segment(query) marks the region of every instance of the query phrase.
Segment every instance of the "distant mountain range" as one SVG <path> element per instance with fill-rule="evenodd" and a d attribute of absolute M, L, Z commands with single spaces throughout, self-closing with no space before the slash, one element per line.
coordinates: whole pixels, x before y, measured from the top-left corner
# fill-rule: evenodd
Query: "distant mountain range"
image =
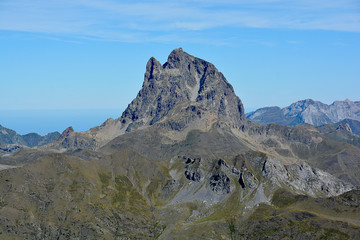
<path fill-rule="evenodd" d="M 337 141 L 348 143 L 360 148 L 360 101 L 354 102 L 349 100 L 341 101 L 336 101 L 330 105 L 325 104 L 311 99 L 307 99 L 296 102 L 285 108 L 273 107 L 265 107 L 246 114 L 247 118 L 252 121 L 264 125 L 272 123 L 291 126 L 296 126 L 302 124 L 308 124 L 313 125 L 323 134 L 328 138 Z"/>
<path fill-rule="evenodd" d="M 284 125 L 295 126 L 301 124 L 310 124 L 317 127 L 326 124 L 332 124 L 348 119 L 360 121 L 360 101 L 356 101 L 354 102 L 349 100 L 341 101 L 336 101 L 329 105 L 311 99 L 307 99 L 296 102 L 285 108 L 273 107 L 267 107 L 261 108 L 253 112 L 246 114 L 247 118 L 252 121 L 264 125 L 271 123 L 283 124 Z M 359 124 L 355 123 L 353 124 L 357 125 Z"/>
<path fill-rule="evenodd" d="M 16 131 L 6 128 L 0 125 L 0 145 L 8 144 L 12 144 L 21 145 L 29 147 L 39 146 L 47 144 L 59 138 L 61 133 L 57 132 L 53 132 L 48 134 L 44 136 L 42 136 L 36 133 L 31 133 L 23 135 L 18 134 Z"/>

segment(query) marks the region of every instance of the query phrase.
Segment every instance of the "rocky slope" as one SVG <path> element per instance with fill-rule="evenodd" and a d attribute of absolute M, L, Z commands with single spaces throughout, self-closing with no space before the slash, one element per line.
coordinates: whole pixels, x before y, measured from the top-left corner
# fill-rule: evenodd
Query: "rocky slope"
<path fill-rule="evenodd" d="M 0 125 L 0 145 L 11 144 L 28 146 L 29 147 L 39 146 L 47 144 L 59 138 L 60 134 L 59 132 L 54 132 L 50 133 L 46 134 L 48 135 L 42 136 L 36 133 L 31 133 L 23 135 L 21 135 L 10 129 L 4 127 Z"/>
<path fill-rule="evenodd" d="M 350 119 L 360 121 L 360 101 L 353 102 L 349 100 L 341 101 L 336 101 L 330 105 L 325 104 L 311 99 L 306 99 L 292 104 L 289 106 L 284 108 L 274 107 L 270 107 L 262 108 L 247 114 L 247 118 L 255 122 L 262 124 L 275 123 L 293 126 L 301 124 L 310 124 L 316 126 L 320 126 L 326 124 L 330 124 L 339 122 L 345 119 Z"/>
<path fill-rule="evenodd" d="M 262 235 L 275 224 L 271 234 L 300 234 L 311 235 L 316 228 L 308 226 L 307 221 L 316 221 L 319 235 L 331 233 L 332 227 L 337 230 L 336 234 L 352 236 L 355 240 L 359 231 L 358 223 L 359 195 L 357 191 L 347 202 L 330 205 L 321 198 L 310 205 L 305 202 L 315 196 L 322 197 L 335 195 L 349 188 L 328 174 L 310 167 L 306 164 L 285 166 L 275 159 L 271 159 L 263 153 L 251 152 L 239 155 L 231 160 L 195 158 L 180 156 L 174 157 L 168 162 L 149 159 L 131 150 L 123 150 L 92 161 L 82 160 L 62 154 L 49 154 L 41 157 L 36 161 L 21 167 L 0 171 L 0 222 L 2 239 L 112 239 L 116 238 L 145 239 L 149 238 L 170 239 L 214 239 L 230 239 L 231 234 L 259 239 L 256 234 Z M 294 212 L 293 205 L 299 201 L 293 194 L 302 194 L 301 205 Z M 262 221 L 258 214 L 269 216 L 277 220 Z M 249 231 L 255 220 L 261 231 Z M 280 224 L 284 221 L 295 221 L 293 226 Z M 229 223 L 234 224 L 234 233 L 229 232 Z M 275 192 L 283 188 L 291 195 Z M 286 232 L 276 232 L 275 228 L 285 228 Z M 326 202 L 321 206 L 316 205 L 318 201 Z M 334 198 L 329 198 L 331 204 Z M 335 226 L 341 224 L 341 229 Z M 217 231 L 211 231 L 216 226 Z M 339 215 L 339 208 L 343 215 Z"/>
<path fill-rule="evenodd" d="M 251 239 L 262 239 L 269 226 L 292 221 L 296 224 L 284 228 L 284 234 L 273 233 L 273 237 L 297 234 L 302 237 L 309 236 L 326 237 L 340 223 L 335 235 L 356 239 L 359 226 L 356 209 L 358 201 L 349 206 L 345 202 L 341 207 L 342 211 L 355 211 L 353 215 L 333 221 L 333 212 L 321 214 L 315 211 L 309 218 L 308 210 L 303 207 L 296 209 L 279 201 L 279 190 L 293 202 L 293 196 L 304 196 L 308 199 L 331 199 L 360 185 L 360 149 L 348 144 L 330 140 L 311 125 L 292 127 L 273 124 L 263 126 L 247 121 L 244 115 L 242 103 L 224 77 L 212 64 L 188 54 L 181 49 L 175 49 L 163 66 L 152 57 L 147 64 L 143 87 L 119 119 L 108 119 L 103 125 L 78 134 L 70 127 L 63 132 L 57 141 L 38 149 L 25 149 L 0 157 L 0 163 L 14 166 L 0 172 L 0 225 L 3 239 L 147 239 L 231 239 L 244 236 Z M 310 221 L 315 221 L 320 231 L 312 235 L 313 228 L 306 228 Z M 265 209 L 266 225 L 257 216 Z M 260 224 L 259 232 L 245 230 Z M 353 197 L 357 199 L 358 194 L 355 190 Z"/>
<path fill-rule="evenodd" d="M 272 200 L 273 206 L 265 205 L 260 205 L 258 209 L 252 214 L 246 222 L 237 221 L 233 223 L 233 235 L 235 239 L 284 239 L 288 238 L 299 239 L 358 239 L 360 235 L 359 227 L 355 227 L 359 220 L 359 191 L 351 191 L 336 197 L 324 198 L 312 198 L 305 195 L 295 195 L 283 189 L 276 192 Z"/>

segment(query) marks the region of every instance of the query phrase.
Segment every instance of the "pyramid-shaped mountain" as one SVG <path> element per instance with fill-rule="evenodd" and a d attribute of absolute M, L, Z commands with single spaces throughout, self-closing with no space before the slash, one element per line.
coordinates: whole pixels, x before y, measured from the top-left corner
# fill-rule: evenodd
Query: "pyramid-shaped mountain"
<path fill-rule="evenodd" d="M 243 127 L 246 121 L 244 110 L 241 100 L 236 96 L 232 86 L 218 70 L 213 64 L 184 52 L 181 47 L 171 52 L 166 63 L 162 65 L 152 56 L 146 65 L 146 70 L 143 85 L 136 97 L 128 106 L 123 113 L 117 120 L 109 119 L 100 126 L 93 128 L 86 132 L 66 134 L 66 137 L 62 137 L 53 146 L 69 149 L 86 148 L 95 149 L 104 145 L 114 138 L 125 133 L 144 128 L 160 123 L 173 129 L 182 130 L 193 123 L 195 119 L 205 115 L 208 120 L 219 125 L 239 129 Z"/>
<path fill-rule="evenodd" d="M 148 61 L 143 86 L 135 99 L 129 105 L 122 115 L 121 120 L 123 123 L 136 122 L 137 126 L 148 125 L 152 125 L 158 122 L 172 110 L 179 105 L 186 106 L 192 105 L 201 107 L 218 115 L 221 120 L 235 127 L 239 127 L 243 125 L 243 120 L 245 119 L 243 106 L 240 100 L 235 94 L 233 88 L 227 81 L 221 72 L 218 71 L 214 65 L 204 60 L 190 55 L 182 50 L 182 48 L 178 48 L 171 52 L 166 63 L 162 65 L 153 57 Z"/>
<path fill-rule="evenodd" d="M 181 47 L 171 52 L 166 62 L 162 65 L 152 56 L 147 63 L 143 85 L 136 97 L 128 106 L 120 117 L 116 119 L 109 119 L 100 126 L 91 129 L 85 132 L 74 132 L 71 127 L 64 131 L 60 139 L 42 148 L 57 151 L 75 151 L 87 149 L 111 154 L 124 149 L 132 149 L 149 158 L 166 160 L 176 155 L 184 154 L 195 158 L 200 156 L 212 158 L 225 157 L 230 159 L 251 150 L 266 152 L 285 164 L 301 162 L 305 161 L 342 179 L 353 184 L 360 184 L 360 180 L 355 173 L 360 167 L 357 163 L 360 155 L 360 149 L 332 143 L 316 129 L 309 126 L 290 127 L 273 124 L 265 126 L 258 125 L 247 120 L 244 114 L 244 108 L 240 100 L 235 94 L 233 88 L 213 64 L 184 52 Z M 343 159 L 340 155 L 352 156 Z"/>

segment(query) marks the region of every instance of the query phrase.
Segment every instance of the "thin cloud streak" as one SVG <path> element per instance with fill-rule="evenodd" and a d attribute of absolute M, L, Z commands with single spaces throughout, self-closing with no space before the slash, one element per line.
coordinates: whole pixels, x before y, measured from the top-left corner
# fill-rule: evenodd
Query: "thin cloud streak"
<path fill-rule="evenodd" d="M 360 32 L 360 8 L 355 1 L 348 0 L 342 1 L 326 0 L 314 1 L 306 0 L 298 1 L 273 0 L 215 1 L 191 0 L 179 2 L 172 2 L 160 0 L 150 3 L 146 1 L 126 1 L 118 2 L 110 0 L 99 1 L 95 0 L 62 1 L 20 0 L 5 0 L 0 3 L 0 30 L 19 31 L 70 36 L 77 38 L 95 38 L 112 41 L 161 41 L 161 39 L 169 39 L 172 35 L 175 41 L 186 34 L 188 39 L 195 33 L 202 33 L 207 31 L 226 27 L 236 30 L 244 28 L 320 30 Z M 216 36 L 220 38 L 228 39 L 232 36 Z"/>

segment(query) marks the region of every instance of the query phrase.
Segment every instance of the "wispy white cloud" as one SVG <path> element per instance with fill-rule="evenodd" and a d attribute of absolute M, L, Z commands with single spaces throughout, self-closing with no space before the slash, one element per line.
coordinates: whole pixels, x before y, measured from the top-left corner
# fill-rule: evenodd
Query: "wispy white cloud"
<path fill-rule="evenodd" d="M 304 42 L 299 41 L 289 40 L 286 42 L 289 44 L 301 44 Z"/>
<path fill-rule="evenodd" d="M 195 34 L 222 28 L 230 28 L 234 31 L 243 28 L 264 28 L 287 29 L 343 31 L 360 32 L 360 7 L 357 0 L 345 0 L 341 1 L 331 0 L 296 0 L 292 1 L 280 0 L 200 0 L 166 1 L 162 0 L 148 1 L 83 0 L 61 0 L 57 1 L 39 0 L 2 0 L 0 4 L 0 30 L 23 31 L 50 34 L 63 35 L 81 38 L 92 38 L 119 41 L 161 41 L 161 39 L 191 39 Z M 218 36 L 226 38 L 230 36 Z"/>

